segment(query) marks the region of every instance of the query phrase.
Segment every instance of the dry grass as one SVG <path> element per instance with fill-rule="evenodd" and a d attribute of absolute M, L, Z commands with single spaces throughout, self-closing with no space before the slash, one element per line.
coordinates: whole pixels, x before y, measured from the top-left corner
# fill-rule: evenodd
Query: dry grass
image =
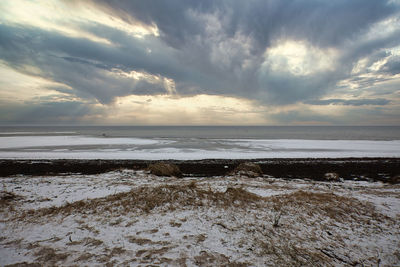
<path fill-rule="evenodd" d="M 36 210 L 29 210 L 14 218 L 20 220 L 35 220 L 44 216 L 54 216 L 59 215 L 68 216 L 75 213 L 88 214 L 111 214 L 124 215 L 130 213 L 149 213 L 156 209 L 160 212 L 172 211 L 187 208 L 213 206 L 226 209 L 231 207 L 242 209 L 263 207 L 274 211 L 276 216 L 272 218 L 274 226 L 280 226 L 280 217 L 295 210 L 300 213 L 299 218 L 305 218 L 318 214 L 322 217 L 329 218 L 339 222 L 358 221 L 367 224 L 372 224 L 376 222 L 392 222 L 392 219 L 377 212 L 372 204 L 347 197 L 340 196 L 330 193 L 298 191 L 288 194 L 264 198 L 240 188 L 228 187 L 225 192 L 215 192 L 210 189 L 199 188 L 195 182 L 179 185 L 163 185 L 156 187 L 141 187 L 128 192 L 121 193 L 102 198 L 89 200 L 82 200 L 59 207 L 44 208 Z M 179 227 L 182 223 L 172 221 L 171 226 Z M 121 219 L 118 224 L 122 223 Z"/>
<path fill-rule="evenodd" d="M 223 266 L 236 267 L 249 266 L 249 263 L 243 263 L 231 262 L 228 257 L 222 254 L 216 252 L 212 253 L 206 251 L 202 251 L 201 250 L 200 255 L 194 257 L 194 261 L 197 266 Z"/>
<path fill-rule="evenodd" d="M 39 263 L 33 263 L 22 262 L 18 263 L 7 265 L 4 267 L 42 267 L 43 265 Z"/>
<path fill-rule="evenodd" d="M 391 184 L 400 184 L 400 175 L 396 175 L 392 177 L 387 180 L 388 183 Z"/>
<path fill-rule="evenodd" d="M 232 174 L 233 174 L 250 177 L 257 177 L 262 176 L 263 173 L 259 165 L 249 162 L 244 162 L 246 163 L 241 163 L 240 165 L 236 167 Z"/>
<path fill-rule="evenodd" d="M 179 228 L 180 227 L 182 226 L 182 223 L 177 222 L 173 221 L 170 221 L 169 225 L 170 223 L 170 226 Z"/>
<path fill-rule="evenodd" d="M 366 202 L 362 202 L 354 198 L 339 196 L 332 193 L 308 192 L 300 190 L 283 196 L 274 196 L 269 198 L 275 211 L 284 213 L 287 209 L 293 208 L 304 213 L 303 214 L 311 217 L 313 214 L 318 213 L 324 217 L 332 219 L 340 222 L 355 221 L 370 224 L 372 219 L 378 222 L 392 221 L 392 219 L 376 211 L 375 207 L 370 203 Z"/>
<path fill-rule="evenodd" d="M 101 245 L 103 245 L 103 241 L 89 237 L 87 237 L 80 240 L 74 241 L 70 241 L 67 245 L 71 246 L 84 244 L 82 245 L 92 247 L 97 247 Z"/>
<path fill-rule="evenodd" d="M 169 211 L 188 207 L 215 206 L 224 208 L 229 207 L 244 208 L 250 206 L 258 207 L 256 206 L 262 202 L 263 198 L 255 194 L 249 192 L 241 188 L 227 188 L 226 192 L 214 192 L 210 189 L 206 190 L 197 187 L 195 183 L 191 183 L 180 185 L 164 185 L 156 187 L 143 187 L 127 192 L 117 194 L 102 198 L 87 200 L 83 200 L 57 207 L 44 208 L 35 210 L 28 210 L 15 219 L 22 220 L 26 218 L 32 219 L 47 216 L 63 215 L 67 216 L 74 213 L 91 214 L 116 213 L 120 215 L 132 212 L 141 212 L 148 213 L 157 208 L 161 208 L 165 211 Z"/>
<path fill-rule="evenodd" d="M 247 230 L 249 236 L 242 242 L 242 246 L 246 246 L 260 257 L 268 257 L 277 266 L 337 266 L 353 266 L 358 265 L 362 266 L 363 262 L 378 262 L 379 258 L 367 256 L 363 259 L 355 258 L 343 251 L 336 249 L 347 247 L 347 251 L 356 251 L 357 249 L 350 246 L 346 243 L 349 237 L 341 231 L 342 227 L 354 233 L 354 237 L 363 236 L 367 237 L 376 233 L 385 232 L 396 224 L 395 220 L 378 212 L 372 204 L 349 197 L 338 196 L 332 193 L 326 193 L 298 191 L 289 194 L 269 197 L 264 200 L 275 212 L 275 217 L 271 217 L 271 226 L 266 226 L 264 222 L 241 225 Z M 321 233 L 323 233 L 325 246 L 321 247 L 315 247 L 316 242 L 321 242 Z M 282 224 L 276 218 L 277 214 L 282 214 L 283 220 Z M 299 234 L 299 231 L 305 231 L 307 234 Z"/>
<path fill-rule="evenodd" d="M 73 261 L 76 262 L 80 262 L 84 261 L 83 262 L 95 257 L 97 255 L 90 253 L 86 252 L 82 254 Z"/>
<path fill-rule="evenodd" d="M 182 174 L 178 166 L 174 164 L 165 163 L 161 162 L 157 162 L 159 163 L 150 164 L 148 168 L 148 169 L 152 175 L 153 174 L 159 176 L 171 176 L 180 177 L 183 175 Z"/>
<path fill-rule="evenodd" d="M 133 243 L 137 244 L 141 246 L 147 244 L 153 244 L 154 242 L 152 240 L 144 238 L 140 238 L 133 236 L 129 236 L 127 237 L 129 242 L 132 243 Z"/>
<path fill-rule="evenodd" d="M 4 207 L 9 205 L 14 201 L 16 201 L 22 199 L 23 197 L 18 195 L 13 192 L 4 191 L 0 191 L 0 207 Z"/>
<path fill-rule="evenodd" d="M 176 248 L 178 246 L 176 245 L 174 246 L 164 246 L 160 248 L 156 248 L 144 249 L 138 250 L 135 255 L 137 258 L 141 258 L 141 263 L 147 263 L 154 262 L 154 260 L 159 259 L 161 255 L 163 255 L 172 249 Z"/>
<path fill-rule="evenodd" d="M 124 248 L 120 247 L 115 247 L 111 249 L 109 253 L 110 257 L 114 257 L 127 252 L 126 251 Z"/>
<path fill-rule="evenodd" d="M 196 238 L 196 243 L 200 243 L 205 241 L 207 237 L 205 234 L 199 234 L 201 235 L 197 235 Z"/>
<path fill-rule="evenodd" d="M 259 256 L 268 257 L 273 258 L 276 266 L 333 266 L 329 262 L 329 260 L 324 254 L 317 251 L 312 251 L 309 249 L 304 249 L 288 242 L 265 242 L 260 240 L 258 243 L 259 253 L 258 251 Z"/>
<path fill-rule="evenodd" d="M 48 247 L 44 247 L 34 254 L 38 257 L 37 258 L 36 260 L 40 262 L 44 262 L 50 266 L 52 266 L 56 265 L 56 263 L 60 261 L 64 261 L 69 255 L 66 253 L 58 253 L 55 249 Z"/>
<path fill-rule="evenodd" d="M 335 182 L 340 181 L 340 177 L 338 173 L 332 172 L 328 172 L 330 173 L 325 173 L 323 178 L 324 178 L 325 181 L 331 181 Z"/>
<path fill-rule="evenodd" d="M 106 266 L 117 265 L 119 260 L 133 256 L 137 264 L 162 264 L 173 265 L 179 261 L 185 264 L 188 256 L 184 253 L 178 255 L 179 259 L 171 259 L 164 257 L 177 253 L 175 248 L 181 245 L 180 250 L 190 252 L 196 246 L 206 246 L 215 240 L 207 229 L 202 229 L 202 234 L 190 232 L 186 233 L 188 226 L 197 221 L 187 214 L 200 214 L 203 222 L 221 232 L 221 236 L 228 235 L 233 239 L 224 237 L 220 244 L 228 244 L 232 248 L 237 248 L 243 259 L 248 255 L 261 262 L 267 259 L 275 266 L 325 266 L 363 264 L 356 256 L 362 254 L 360 248 L 352 247 L 349 236 L 364 240 L 377 233 L 385 233 L 396 225 L 395 219 L 382 215 L 373 204 L 350 197 L 340 196 L 329 191 L 334 187 L 321 186 L 320 192 L 297 190 L 295 186 L 257 183 L 249 183 L 248 188 L 260 188 L 281 190 L 290 189 L 282 195 L 264 197 L 251 193 L 236 183 L 235 187 L 229 187 L 223 192 L 215 190 L 220 190 L 221 184 L 214 190 L 204 182 L 171 179 L 177 183 L 157 186 L 144 186 L 120 193 L 97 199 L 83 200 L 57 207 L 45 208 L 16 213 L 15 218 L 24 223 L 50 221 L 54 219 L 62 221 L 71 215 L 72 221 L 78 224 L 77 229 L 86 231 L 93 237 L 87 237 L 66 243 L 66 250 L 55 250 L 50 243 L 42 247 L 39 242 L 54 242 L 47 239 L 36 242 L 30 248 L 37 258 L 37 262 L 55 265 L 71 262 L 81 263 L 88 262 L 100 262 Z M 147 229 L 138 229 L 134 227 L 130 235 L 125 236 L 126 241 L 122 247 L 108 247 L 107 242 L 103 243 L 98 225 L 93 226 L 95 222 L 118 229 L 133 225 L 148 214 L 159 216 L 170 211 L 178 211 L 177 215 L 171 216 L 161 225 L 152 225 Z M 231 257 L 209 250 L 190 255 L 190 262 L 202 266 L 240 266 L 255 265 L 244 262 L 233 262 Z M 165 225 L 170 233 L 182 232 L 183 237 L 178 243 L 170 238 L 170 234 L 164 233 Z M 369 255 L 364 259 L 367 264 L 378 262 L 379 258 Z M 74 255 L 75 246 L 82 247 L 88 250 Z M 373 189 L 364 189 L 356 191 L 365 193 Z M 212 206 L 211 213 L 200 213 L 208 210 Z M 185 214 L 178 213 L 186 209 Z M 96 222 L 87 220 L 95 218 Z M 229 181 L 222 187 L 233 182 Z M 377 190 L 376 194 L 384 193 Z"/>
<path fill-rule="evenodd" d="M 153 241 L 149 239 L 145 238 L 141 238 L 134 236 L 128 236 L 126 237 L 130 243 L 133 243 L 141 246 L 144 245 L 162 245 L 164 246 L 169 244 L 169 242 L 163 241 Z"/>

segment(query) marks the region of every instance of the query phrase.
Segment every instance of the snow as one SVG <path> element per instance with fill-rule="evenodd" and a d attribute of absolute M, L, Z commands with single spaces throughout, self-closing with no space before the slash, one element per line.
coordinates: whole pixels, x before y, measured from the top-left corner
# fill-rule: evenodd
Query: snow
<path fill-rule="evenodd" d="M 2 179 L 3 185 L 3 191 L 11 191 L 25 198 L 25 203 L 21 206 L 24 208 L 41 208 L 55 206 L 59 206 L 85 199 L 96 198 L 106 196 L 112 194 L 131 190 L 130 186 L 126 185 L 126 178 L 121 174 L 119 179 L 115 181 L 115 175 L 112 173 L 105 173 L 107 174 L 95 175 L 88 175 L 84 176 L 80 175 L 58 176 L 52 177 L 50 179 L 47 177 L 32 177 L 28 179 L 23 176 Z"/>
<path fill-rule="evenodd" d="M 33 132 L 29 131 L 19 131 L 17 132 L 0 132 L 0 135 L 44 135 L 61 134 L 75 134 L 78 132 L 70 131 L 55 131 L 43 132 L 37 131 Z"/>
<path fill-rule="evenodd" d="M 175 159 L 179 160 L 216 159 L 244 159 L 267 158 L 335 158 L 358 157 L 400 157 L 400 140 L 385 141 L 369 140 L 303 140 L 281 139 L 271 140 L 249 139 L 167 139 L 123 138 L 76 136 L 10 136 L 4 137 L 0 136 L 0 158 L 5 159 L 132 159 L 155 160 Z"/>
<path fill-rule="evenodd" d="M 131 138 L 103 138 L 97 137 L 75 136 L 67 136 L 22 136 L 0 137 L 0 149 L 9 148 L 24 148 L 31 147 L 66 146 L 93 145 L 121 145 L 125 144 L 132 145 L 144 145 L 155 144 L 161 141 L 147 139 Z"/>
<path fill-rule="evenodd" d="M 367 266 L 376 265 L 379 259 L 381 266 L 396 266 L 399 262 L 400 228 L 398 224 L 400 213 L 400 186 L 381 183 L 350 181 L 331 183 L 302 180 L 292 180 L 266 177 L 250 178 L 233 176 L 204 178 L 192 178 L 156 177 L 144 171 L 119 170 L 95 175 L 19 176 L 2 178 L 0 187 L 2 191 L 12 192 L 20 197 L 0 211 L 0 265 L 28 262 L 51 265 L 121 265 L 125 266 L 154 265 L 168 266 L 185 264 L 189 266 L 214 266 L 241 263 L 257 266 L 316 265 L 314 260 L 323 265 L 342 266 L 356 261 Z M 178 188 L 189 188 L 194 181 L 196 190 L 207 190 L 224 197 L 229 188 L 238 188 L 262 197 L 260 204 L 243 204 L 227 203 L 222 206 L 202 201 L 203 205 L 195 206 L 181 204 L 171 209 L 172 202 L 166 202 L 145 213 L 136 207 L 133 202 L 125 202 L 124 198 L 143 192 L 151 193 L 153 189 L 174 186 Z M 83 210 L 75 209 L 37 216 L 27 212 L 33 210 L 39 212 L 51 207 L 63 209 L 69 203 L 76 203 L 81 200 L 96 204 Z M 300 192 L 320 194 L 327 197 L 326 202 L 317 203 L 306 198 L 286 203 L 287 198 Z M 273 226 L 274 217 L 281 216 L 278 227 Z M 121 199 L 108 200 L 103 197 L 121 195 Z M 341 207 L 346 209 L 346 217 L 340 217 Z M 335 196 L 342 197 L 339 201 L 349 201 L 344 204 L 335 201 Z M 176 194 L 174 200 L 184 196 L 182 192 Z M 326 214 L 331 209 L 336 210 L 332 215 Z"/>

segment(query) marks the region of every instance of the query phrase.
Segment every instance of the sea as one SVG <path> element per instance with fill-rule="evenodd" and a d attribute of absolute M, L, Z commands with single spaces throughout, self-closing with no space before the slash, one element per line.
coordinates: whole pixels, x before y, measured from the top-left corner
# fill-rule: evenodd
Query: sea
<path fill-rule="evenodd" d="M 175 159 L 179 160 L 216 159 L 298 158 L 337 158 L 360 157 L 400 157 L 400 126 L 395 126 L 0 126 L 0 159 L 134 159 L 157 160 Z"/>

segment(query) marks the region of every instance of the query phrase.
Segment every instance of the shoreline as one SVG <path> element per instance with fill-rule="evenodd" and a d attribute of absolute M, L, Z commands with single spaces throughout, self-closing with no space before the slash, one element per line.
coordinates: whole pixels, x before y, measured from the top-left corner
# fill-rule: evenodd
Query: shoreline
<path fill-rule="evenodd" d="M 291 179 L 302 178 L 306 178 L 314 180 L 323 180 L 324 174 L 330 172 L 338 173 L 340 177 L 346 180 L 384 181 L 399 174 L 400 166 L 400 158 L 365 158 L 297 158 L 253 159 L 215 159 L 193 160 L 110 160 L 54 159 L 47 160 L 41 159 L 4 159 L 0 160 L 0 177 L 5 177 L 15 175 L 48 175 L 71 174 L 97 174 L 120 169 L 130 169 L 137 170 L 146 169 L 149 164 L 156 162 L 164 162 L 176 164 L 180 169 L 184 176 L 199 177 L 203 177 L 222 176 L 226 175 L 242 162 L 253 162 L 259 165 L 265 175 Z"/>

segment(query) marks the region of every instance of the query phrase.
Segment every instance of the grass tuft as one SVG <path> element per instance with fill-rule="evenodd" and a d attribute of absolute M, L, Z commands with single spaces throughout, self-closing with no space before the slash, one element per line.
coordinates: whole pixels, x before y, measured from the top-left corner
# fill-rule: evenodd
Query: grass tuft
<path fill-rule="evenodd" d="M 148 168 L 148 169 L 152 175 L 153 174 L 159 176 L 167 176 L 182 177 L 182 174 L 178 166 L 174 164 L 167 163 L 161 162 L 156 162 L 158 163 L 150 164 Z"/>
<path fill-rule="evenodd" d="M 263 200 L 263 198 L 247 191 L 242 188 L 233 188 L 229 187 L 225 192 L 214 192 L 210 189 L 205 190 L 197 187 L 195 183 L 175 185 L 163 185 L 156 187 L 142 187 L 126 192 L 120 193 L 97 199 L 81 200 L 58 207 L 45 208 L 34 210 L 29 210 L 21 214 L 18 220 L 28 216 L 32 219 L 47 216 L 63 215 L 66 216 L 76 213 L 93 214 L 99 214 L 105 212 L 111 213 L 125 214 L 129 212 L 141 212 L 148 213 L 157 208 L 163 208 L 163 210 L 170 211 L 187 207 L 215 206 L 225 208 L 233 206 L 239 208 L 244 208 L 250 205 L 259 205 Z"/>
<path fill-rule="evenodd" d="M 263 173 L 260 166 L 254 163 L 248 162 L 244 162 L 246 163 L 242 163 L 234 169 L 233 174 L 236 175 L 251 177 L 258 177 L 263 175 Z"/>

